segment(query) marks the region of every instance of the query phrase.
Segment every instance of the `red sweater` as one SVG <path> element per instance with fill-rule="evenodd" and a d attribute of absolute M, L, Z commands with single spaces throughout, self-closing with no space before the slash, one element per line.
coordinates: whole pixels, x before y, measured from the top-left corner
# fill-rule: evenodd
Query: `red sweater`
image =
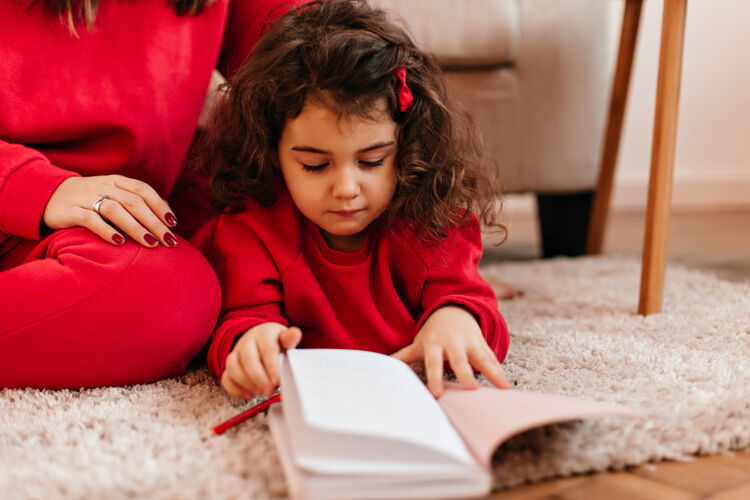
<path fill-rule="evenodd" d="M 79 39 L 37 3 L 31 8 L 31 0 L 0 1 L 0 249 L 10 235 L 38 239 L 44 209 L 52 193 L 64 179 L 74 175 L 120 174 L 147 182 L 166 198 L 175 185 L 204 102 L 211 72 L 217 65 L 226 74 L 232 72 L 255 42 L 266 23 L 281 13 L 290 0 L 238 0 L 230 6 L 227 0 L 216 0 L 197 16 L 178 16 L 168 0 L 101 1 L 94 29 L 78 28 Z"/>
<path fill-rule="evenodd" d="M 369 235 L 362 249 L 352 254 L 329 249 L 318 227 L 300 214 L 286 192 L 282 192 L 277 202 L 271 207 L 252 206 L 244 212 L 233 216 L 222 216 L 196 238 L 217 271 L 223 288 L 222 315 L 209 347 L 208 364 L 213 374 L 219 379 L 235 340 L 248 329 L 260 323 L 271 321 L 300 327 L 303 333 L 301 346 L 360 349 L 390 354 L 411 343 L 422 324 L 435 309 L 446 304 L 458 304 L 472 312 L 478 320 L 486 340 L 501 362 L 505 358 L 510 340 L 507 328 L 497 308 L 497 300 L 492 290 L 478 273 L 477 266 L 483 250 L 477 220 L 473 217 L 464 225 L 450 230 L 446 239 L 434 245 L 419 245 L 406 224 L 396 223 L 393 228 L 378 236 Z"/>

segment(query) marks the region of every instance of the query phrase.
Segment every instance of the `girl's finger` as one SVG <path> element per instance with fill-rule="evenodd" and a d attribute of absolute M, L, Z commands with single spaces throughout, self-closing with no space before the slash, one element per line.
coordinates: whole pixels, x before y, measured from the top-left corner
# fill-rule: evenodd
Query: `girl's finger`
<path fill-rule="evenodd" d="M 444 359 L 443 348 L 438 344 L 431 344 L 424 347 L 424 358 L 425 370 L 427 378 L 427 385 L 432 394 L 437 398 L 443 393 L 443 367 Z"/>
<path fill-rule="evenodd" d="M 258 339 L 258 346 L 259 356 L 270 384 L 272 386 L 271 391 L 279 386 L 279 369 L 278 360 L 280 351 L 279 338 L 275 336 L 267 336 L 261 335 Z M 264 392 L 266 396 L 270 395 L 270 390 L 268 394 Z"/>
<path fill-rule="evenodd" d="M 97 215 L 102 219 L 110 223 L 131 237 L 136 242 L 148 248 L 152 248 L 159 244 L 159 240 L 149 231 L 145 228 L 124 208 L 120 204 L 116 199 L 108 198 L 99 203 L 99 213 L 92 211 L 92 213 Z"/>
<path fill-rule="evenodd" d="M 139 195 L 123 189 L 115 189 L 107 194 L 109 200 L 116 201 L 130 216 L 140 227 L 145 229 L 147 233 L 151 235 L 151 238 L 144 237 L 147 241 L 154 241 L 151 239 L 155 237 L 165 246 L 171 248 L 177 244 L 177 240 L 175 236 L 164 223 L 152 210 L 142 197 Z M 106 202 L 105 199 L 100 208 L 100 213 Z"/>
<path fill-rule="evenodd" d="M 121 189 L 128 191 L 140 197 L 149 208 L 151 212 L 157 216 L 166 226 L 173 227 L 177 224 L 177 220 L 167 202 L 147 183 L 131 178 L 116 175 L 111 177 L 113 177 L 115 185 Z"/>
<path fill-rule="evenodd" d="M 420 360 L 421 356 L 420 348 L 418 344 L 414 343 L 409 345 L 392 354 L 391 356 L 400 360 L 406 363 L 413 363 Z"/>
<path fill-rule="evenodd" d="M 246 399 L 250 399 L 254 396 L 235 383 L 230 376 L 226 370 L 222 376 L 221 385 L 227 393 L 235 397 Z"/>
<path fill-rule="evenodd" d="M 121 245 L 126 242 L 124 236 L 117 231 L 110 225 L 105 222 L 100 216 L 91 210 L 76 207 L 72 209 L 78 225 L 86 228 L 99 236 L 106 241 L 115 245 Z"/>
<path fill-rule="evenodd" d="M 279 344 L 283 350 L 292 349 L 298 345 L 302 338 L 302 333 L 300 328 L 292 326 L 286 329 L 287 330 L 282 331 L 279 337 Z"/>
<path fill-rule="evenodd" d="M 238 360 L 241 367 L 253 383 L 255 390 L 255 394 L 270 394 L 273 388 L 261 360 L 256 342 L 252 341 L 243 344 L 242 348 L 238 353 Z"/>
<path fill-rule="evenodd" d="M 446 351 L 449 363 L 459 382 L 465 387 L 469 389 L 476 389 L 479 385 L 474 376 L 473 371 L 467 357 L 465 350 L 461 347 L 449 347 Z"/>
<path fill-rule="evenodd" d="M 255 384 L 246 372 L 240 361 L 237 350 L 233 350 L 228 356 L 225 363 L 225 371 L 223 376 L 227 375 L 237 387 L 249 395 L 253 396 L 259 393 Z"/>
<path fill-rule="evenodd" d="M 499 388 L 508 389 L 510 385 L 500 364 L 492 351 L 488 347 L 477 351 L 470 351 L 469 356 L 470 362 L 494 385 Z"/>

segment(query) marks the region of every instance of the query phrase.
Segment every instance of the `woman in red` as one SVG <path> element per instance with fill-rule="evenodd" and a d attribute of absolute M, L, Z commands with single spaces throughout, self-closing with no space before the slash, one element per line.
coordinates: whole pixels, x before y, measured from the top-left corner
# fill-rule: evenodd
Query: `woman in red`
<path fill-rule="evenodd" d="M 194 214 L 179 207 L 194 208 L 194 200 L 174 200 L 175 187 L 203 106 L 212 71 L 217 67 L 227 75 L 242 61 L 268 22 L 285 11 L 288 1 L 166 0 L 127 2 L 113 0 L 29 1 L 0 2 L 0 293 L 0 387 L 72 388 L 148 382 L 181 373 L 200 351 L 215 324 L 220 304 L 220 289 L 213 271 L 197 250 L 183 238 L 200 223 Z"/>

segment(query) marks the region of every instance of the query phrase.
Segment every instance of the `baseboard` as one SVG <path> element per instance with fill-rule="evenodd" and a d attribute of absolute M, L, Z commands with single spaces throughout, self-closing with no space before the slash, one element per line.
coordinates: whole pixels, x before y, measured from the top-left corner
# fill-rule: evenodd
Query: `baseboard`
<path fill-rule="evenodd" d="M 719 211 L 750 211 L 750 168 L 720 168 L 701 170 L 675 170 L 672 194 L 672 212 Z M 625 175 L 618 176 L 612 202 L 613 210 L 622 211 L 636 211 L 645 209 L 648 195 L 648 178 L 644 176 Z"/>
<path fill-rule="evenodd" d="M 672 199 L 672 213 L 736 211 L 750 211 L 750 168 L 726 168 L 707 170 L 676 170 L 673 186 Z M 636 175 L 624 173 L 617 176 L 612 201 L 612 210 L 623 212 L 645 212 L 648 192 L 648 179 L 646 175 Z M 536 209 L 534 196 L 530 194 L 509 194 L 506 198 L 506 210 L 511 214 L 524 214 L 535 213 Z"/>

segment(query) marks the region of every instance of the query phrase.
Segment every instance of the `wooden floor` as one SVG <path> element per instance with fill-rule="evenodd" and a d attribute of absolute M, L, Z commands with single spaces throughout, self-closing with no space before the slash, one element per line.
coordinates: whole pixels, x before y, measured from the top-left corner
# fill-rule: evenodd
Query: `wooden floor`
<path fill-rule="evenodd" d="M 690 462 L 662 462 L 619 472 L 595 474 L 538 483 L 494 494 L 492 500 L 571 499 L 652 499 L 656 500 L 685 499 L 750 500 L 750 450 L 736 452 L 733 456 L 717 455 L 697 458 Z M 722 278 L 734 281 L 750 282 L 750 212 L 745 213 L 673 214 L 670 225 L 669 258 L 695 268 L 713 271 Z M 499 248 L 486 250 L 486 261 L 538 258 L 540 240 L 534 214 L 511 215 L 509 222 L 509 239 Z M 611 220 L 604 253 L 640 256 L 643 239 L 643 216 L 635 214 L 614 214 Z"/>

